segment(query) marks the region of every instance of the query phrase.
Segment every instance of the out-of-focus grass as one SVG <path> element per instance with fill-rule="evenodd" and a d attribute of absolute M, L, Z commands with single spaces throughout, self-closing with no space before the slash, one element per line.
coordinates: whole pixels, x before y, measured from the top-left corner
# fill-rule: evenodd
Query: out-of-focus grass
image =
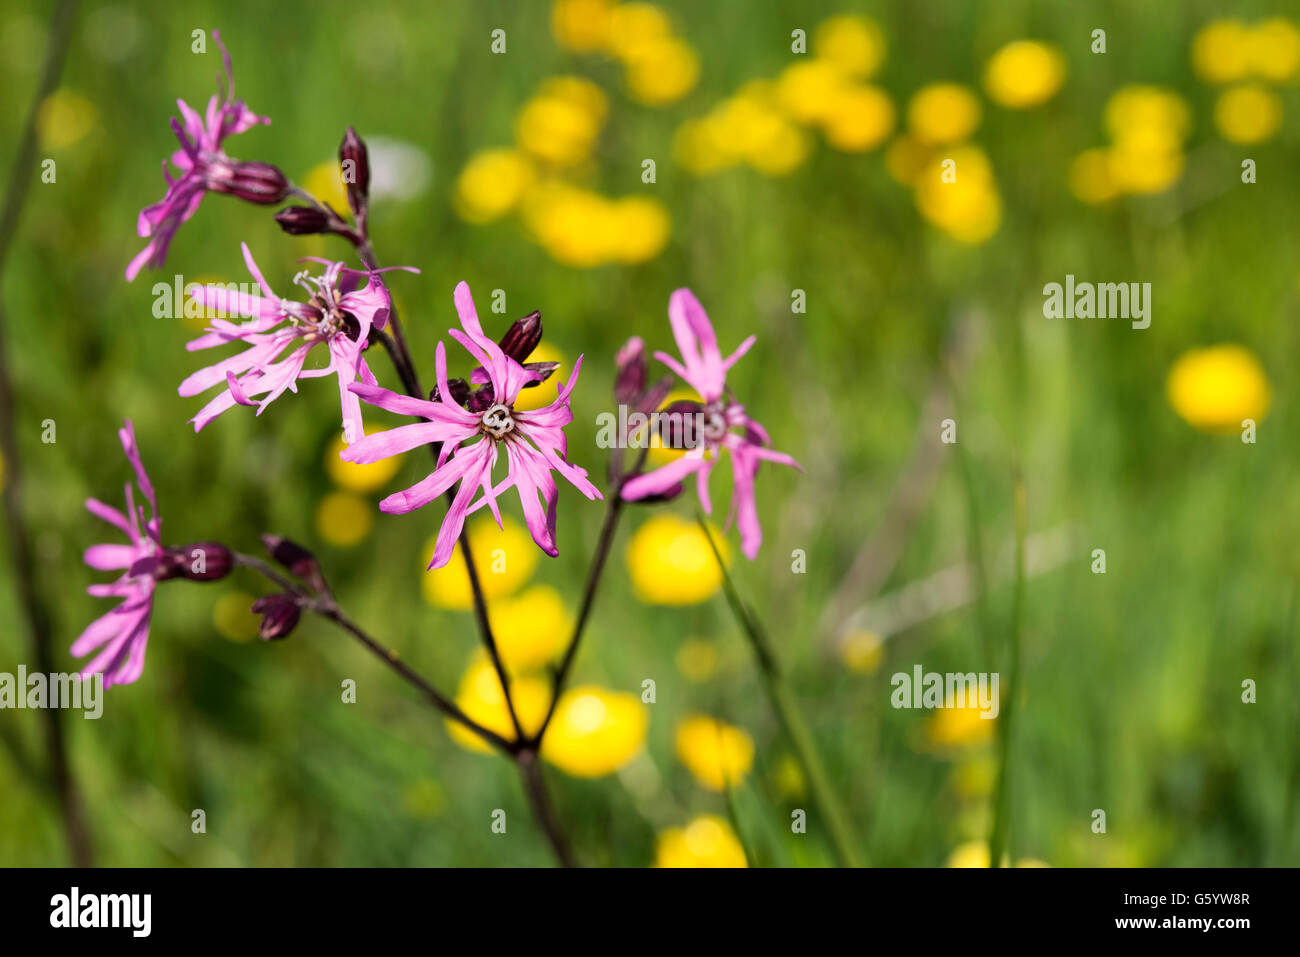
<path fill-rule="evenodd" d="M 603 476 L 593 422 L 610 402 L 613 352 L 632 333 L 671 349 L 665 311 L 670 290 L 689 284 L 709 310 L 725 348 L 753 331 L 760 342 L 731 374 L 735 393 L 806 470 L 763 469 L 758 488 L 766 540 L 757 562 L 736 561 L 735 574 L 760 606 L 873 864 L 935 864 L 989 830 L 990 744 L 937 752 L 925 746 L 928 713 L 889 708 L 889 675 L 920 662 L 931 672 L 988 670 L 969 606 L 890 638 L 874 671 L 851 671 L 832 653 L 818 618 L 881 516 L 914 443 L 920 408 L 954 316 L 982 315 L 963 382 L 959 439 L 971 458 L 984 542 L 992 554 L 1011 543 L 1013 454 L 1022 455 L 1030 534 L 1070 523 L 1080 530 L 1077 556 L 1026 583 L 1020 706 L 1011 786 L 1011 856 L 1080 864 L 1294 864 L 1295 683 L 1293 429 L 1297 275 L 1294 89 L 1281 88 L 1287 120 L 1272 142 L 1241 148 L 1218 140 L 1211 121 L 1215 92 L 1193 78 L 1187 49 L 1209 6 L 988 3 L 764 3 L 670 5 L 677 30 L 701 55 L 700 84 L 679 104 L 655 110 L 631 101 L 611 63 L 558 49 L 543 4 L 343 5 L 234 3 L 190 9 L 88 4 L 61 87 L 84 98 L 85 135 L 41 152 L 57 161 L 57 183 L 35 185 L 4 286 L 41 586 L 54 605 L 60 653 L 104 604 L 86 596 L 81 550 L 105 534 L 81 505 L 90 494 L 112 502 L 127 473 L 113 430 L 133 418 L 171 542 L 217 537 L 250 551 L 266 529 L 316 546 L 346 607 L 444 688 L 454 689 L 475 647 L 470 616 L 433 608 L 420 597 L 423 552 L 441 509 L 378 519 L 356 548 L 321 542 L 315 509 L 335 487 L 322 466 L 338 415 L 333 386 L 312 381 L 259 418 L 236 408 L 196 437 L 185 422 L 199 407 L 174 388 L 200 361 L 182 348 L 194 329 L 150 314 L 155 277 L 244 279 L 239 242 L 248 241 L 273 286 L 286 290 L 300 255 L 342 248 L 283 236 L 265 212 L 213 195 L 175 241 L 166 270 L 123 283 L 138 209 L 161 195 L 157 161 L 175 145 L 166 124 L 177 95 L 199 104 L 211 93 L 217 55 L 191 55 L 191 30 L 219 26 L 233 54 L 239 95 L 274 122 L 229 142 L 232 154 L 275 162 L 296 178 L 332 157 L 344 127 L 406 141 L 428 155 L 433 178 L 422 196 L 378 205 L 371 220 L 380 257 L 423 270 L 391 279 L 426 380 L 435 343 L 452 323 L 451 288 L 468 279 L 484 312 L 492 288 L 507 290 L 509 318 L 541 308 L 550 344 L 584 360 L 569 455 Z M 219 597 L 262 587 L 243 576 L 219 585 L 169 585 L 159 594 L 144 679 L 110 693 L 103 720 L 67 722 L 103 864 L 542 864 L 549 860 L 509 765 L 456 747 L 436 719 L 376 661 L 317 620 L 275 646 L 226 639 L 212 623 Z M 1005 207 L 999 231 L 984 245 L 961 246 L 926 224 L 876 152 L 844 155 L 819 143 L 799 170 L 778 179 L 744 168 L 695 179 L 672 161 L 672 132 L 752 79 L 774 76 L 790 62 L 789 33 L 837 12 L 870 12 L 889 44 L 878 82 L 902 113 L 910 93 L 934 79 L 978 85 L 984 60 L 1003 43 L 1030 35 L 1059 45 L 1070 65 L 1065 89 L 1041 110 L 1005 112 L 986 100 L 976 140 L 989 155 Z M 659 829 L 727 810 L 723 796 L 701 789 L 674 756 L 674 729 L 686 713 L 707 712 L 747 730 L 757 744 L 753 770 L 735 793 L 738 818 L 762 863 L 826 863 L 821 842 L 789 834 L 789 809 L 807 804 L 744 647 L 720 601 L 678 608 L 638 605 L 628 582 L 623 543 L 649 512 L 631 509 L 595 612 L 576 678 L 627 691 L 656 680 L 646 755 L 621 775 L 592 781 L 550 776 L 581 857 L 591 863 L 646 865 Z M 644 192 L 665 203 L 674 221 L 668 249 L 643 265 L 578 270 L 556 263 L 511 220 L 472 227 L 452 211 L 454 177 L 476 150 L 510 144 L 515 111 L 549 75 L 588 75 L 607 91 L 611 113 L 587 178 L 610 196 Z M 1186 97 L 1193 118 L 1184 180 L 1164 195 L 1085 207 L 1066 188 L 1070 160 L 1104 141 L 1102 106 L 1118 87 L 1162 83 Z M 1260 354 L 1275 391 L 1255 445 L 1191 430 L 1165 402 L 1166 371 L 1186 348 L 1239 341 Z M 54 804 L 0 752 L 0 862 L 59 863 L 64 855 Z M 965 559 L 966 499 L 955 461 L 946 467 L 887 587 L 898 586 Z M 1116 320 L 1045 320 L 1041 287 L 1069 273 L 1086 280 L 1152 282 L 1154 322 L 1141 333 Z M 1 141 L 15 143 L 42 49 L 43 4 L 5 6 Z M 562 490 L 558 557 L 534 575 L 576 603 L 600 508 Z M 7 555 L 0 559 L 0 671 L 27 659 Z M 716 645 L 717 668 L 702 681 L 685 677 L 677 653 L 690 638 Z M 396 479 L 364 497 L 370 502 L 421 477 L 426 464 L 409 455 Z M 992 586 L 993 618 L 1008 621 L 1010 588 Z M 0 712 L 36 745 L 33 714 Z M 1241 157 L 1258 161 L 1259 183 L 1239 185 Z M 1106 25 L 1108 53 L 1089 53 L 1089 31 Z M 507 29 L 508 54 L 490 54 L 490 30 Z M 358 681 L 357 704 L 339 703 L 342 679 Z M 658 159 L 658 183 L 640 183 L 644 157 Z M 1107 550 L 1107 574 L 1089 572 L 1091 549 Z M 789 314 L 794 288 L 808 292 L 807 315 Z M 1092 809 L 1107 810 L 1108 834 L 1090 832 Z M 1258 704 L 1240 703 L 1244 678 L 1259 683 Z M 206 810 L 207 834 L 190 833 L 191 809 Z M 493 809 L 508 811 L 507 836 L 489 829 Z M 40 443 L 41 420 L 56 420 L 57 443 Z M 807 574 L 792 574 L 792 550 L 807 552 Z"/>

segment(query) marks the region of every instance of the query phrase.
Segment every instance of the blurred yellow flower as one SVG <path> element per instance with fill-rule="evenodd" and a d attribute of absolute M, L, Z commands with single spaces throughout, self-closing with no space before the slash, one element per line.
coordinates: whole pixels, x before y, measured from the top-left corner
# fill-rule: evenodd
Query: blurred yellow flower
<path fill-rule="evenodd" d="M 480 648 L 475 654 L 458 687 L 455 703 L 466 715 L 487 729 L 510 741 L 517 738 L 501 683 L 494 667 Z M 550 683 L 541 677 L 512 677 L 510 682 L 512 702 L 525 735 L 534 734 L 540 728 L 550 704 Z M 449 719 L 444 720 L 451 739 L 468 750 L 483 753 L 492 753 L 495 749 L 472 731 Z"/>
<path fill-rule="evenodd" d="M 950 868 L 988 868 L 990 860 L 988 843 L 984 841 L 971 841 L 960 845 L 952 851 L 945 865 Z M 1018 859 L 1015 864 L 1015 868 L 1045 868 L 1051 866 L 1040 860 L 1030 858 Z M 1003 860 L 1005 867 L 1008 860 L 1005 856 Z"/>
<path fill-rule="evenodd" d="M 712 597 L 722 585 L 722 575 L 708 541 L 696 523 L 666 512 L 650 516 L 636 531 L 627 549 L 626 556 L 635 595 L 640 601 L 650 604 L 681 606 L 700 603 Z M 725 561 L 729 559 L 726 543 L 715 528 L 714 538 Z"/>
<path fill-rule="evenodd" d="M 556 98 L 573 104 L 588 114 L 597 126 L 603 125 L 608 115 L 608 98 L 600 86 L 586 77 L 575 75 L 557 75 L 546 79 L 539 88 L 537 95 Z"/>
<path fill-rule="evenodd" d="M 782 113 L 777 102 L 777 87 L 771 84 L 751 83 L 732 97 L 722 102 L 710 115 L 710 120 L 717 126 L 716 141 L 733 159 L 743 161 L 766 175 L 785 175 L 797 168 L 807 156 L 811 147 L 807 136 Z"/>
<path fill-rule="evenodd" d="M 500 598 L 489 605 L 489 617 L 500 656 L 509 674 L 522 674 L 537 670 L 560 655 L 567 643 L 572 631 L 573 621 L 559 592 L 549 585 L 533 585 L 516 596 Z"/>
<path fill-rule="evenodd" d="M 713 791 L 723 791 L 738 784 L 751 771 L 754 755 L 754 743 L 749 734 L 743 730 L 707 716 L 693 715 L 684 719 L 678 726 L 675 738 L 675 750 L 679 759 L 701 786 Z"/>
<path fill-rule="evenodd" d="M 933 149 L 906 133 L 902 133 L 891 142 L 885 153 L 885 166 L 891 177 L 904 186 L 913 186 L 932 161 L 934 153 Z"/>
<path fill-rule="evenodd" d="M 839 646 L 840 659 L 853 671 L 868 674 L 873 673 L 879 666 L 884 656 L 884 643 L 877 633 L 866 630 L 857 630 L 846 636 Z"/>
<path fill-rule="evenodd" d="M 363 540 L 373 528 L 376 508 L 372 503 L 350 492 L 333 492 L 324 496 L 318 505 L 315 518 L 317 531 L 321 538 L 330 544 L 342 547 L 354 546 Z"/>
<path fill-rule="evenodd" d="M 240 591 L 226 592 L 218 597 L 213 606 L 213 622 L 217 632 L 229 640 L 242 642 L 257 637 L 261 618 L 250 610 L 255 600 L 254 596 Z"/>
<path fill-rule="evenodd" d="M 987 64 L 984 74 L 984 87 L 993 101 L 1009 109 L 1028 109 L 1042 105 L 1056 95 L 1064 82 L 1066 71 L 1066 61 L 1060 50 L 1049 44 L 1032 40 L 1019 40 L 1008 44 L 997 51 Z"/>
<path fill-rule="evenodd" d="M 340 436 L 336 435 L 330 442 L 325 454 L 325 470 L 335 484 L 348 491 L 361 493 L 374 491 L 388 484 L 399 470 L 403 457 L 398 455 L 369 464 L 362 464 L 346 462 L 339 458 L 339 453 L 347 447 Z"/>
<path fill-rule="evenodd" d="M 700 68 L 699 54 L 688 43 L 675 37 L 667 37 L 654 41 L 638 44 L 626 59 L 625 77 L 631 96 L 640 103 L 651 106 L 663 106 L 677 101 L 692 90 L 699 78 Z"/>
<path fill-rule="evenodd" d="M 535 569 L 540 552 L 524 527 L 505 515 L 500 529 L 490 516 L 483 515 L 467 523 L 476 571 L 487 601 L 513 594 L 529 578 Z M 461 549 L 457 547 L 447 565 L 437 569 L 422 571 L 422 591 L 425 599 L 435 606 L 456 610 L 470 609 L 473 604 L 473 597 Z M 426 569 L 431 559 L 436 541 L 436 535 L 426 541 L 422 569 Z"/>
<path fill-rule="evenodd" d="M 503 148 L 480 151 L 470 158 L 457 178 L 453 200 L 454 207 L 462 218 L 473 223 L 487 223 L 502 217 L 514 209 L 535 180 L 536 174 L 532 163 L 524 154 L 514 149 Z"/>
<path fill-rule="evenodd" d="M 1249 56 L 1256 74 L 1263 79 L 1276 83 L 1292 82 L 1300 71 L 1300 29 L 1290 20 L 1280 17 L 1259 22 L 1249 34 Z"/>
<path fill-rule="evenodd" d="M 538 409 L 550 404 L 558 398 L 558 390 L 562 387 L 567 375 L 565 367 L 566 357 L 548 341 L 542 341 L 528 357 L 528 362 L 557 362 L 561 364 L 545 381 L 521 390 L 514 404 L 515 410 L 524 411 Z"/>
<path fill-rule="evenodd" d="M 1094 205 L 1106 202 L 1119 195 L 1119 187 L 1111 171 L 1111 156 L 1107 150 L 1098 148 L 1084 150 L 1072 162 L 1069 172 L 1069 186 L 1073 194 L 1083 202 Z"/>
<path fill-rule="evenodd" d="M 1254 353 L 1238 344 L 1222 344 L 1187 351 L 1175 361 L 1168 374 L 1166 389 L 1168 400 L 1177 414 L 1192 426 L 1207 432 L 1225 432 L 1240 429 L 1244 419 L 1261 420 L 1267 413 L 1271 403 L 1271 387 L 1264 369 Z"/>
<path fill-rule="evenodd" d="M 619 225 L 611 201 L 593 192 L 563 183 L 553 181 L 541 184 L 526 199 L 522 212 L 525 225 L 536 240 L 557 262 L 579 268 L 590 268 L 609 262 L 620 239 L 618 233 Z"/>
<path fill-rule="evenodd" d="M 864 85 L 841 88 L 837 91 L 822 125 L 827 142 L 836 149 L 847 152 L 862 152 L 877 148 L 888 138 L 894 127 L 895 113 L 893 104 L 886 93 L 875 86 Z"/>
<path fill-rule="evenodd" d="M 718 665 L 718 653 L 714 642 L 703 639 L 694 638 L 683 641 L 675 656 L 675 662 L 680 673 L 689 680 L 695 682 L 704 682 L 715 673 Z"/>
<path fill-rule="evenodd" d="M 1125 139 L 1106 152 L 1109 178 L 1116 187 L 1125 192 L 1137 194 L 1153 194 L 1163 192 L 1175 184 L 1182 173 L 1184 162 L 1183 153 L 1175 146 L 1163 146 L 1156 142 L 1144 142 L 1138 139 Z"/>
<path fill-rule="evenodd" d="M 1193 39 L 1191 49 L 1191 59 L 1194 71 L 1202 81 L 1214 84 L 1234 82 L 1245 78 L 1250 71 L 1250 50 L 1251 38 L 1250 31 L 1242 21 L 1234 19 L 1219 19 L 1208 23 L 1198 31 Z"/>
<path fill-rule="evenodd" d="M 980 754 L 961 761 L 953 770 L 951 777 L 954 789 L 963 798 L 981 798 L 986 797 L 993 792 L 997 774 L 997 764 L 988 754 Z"/>
<path fill-rule="evenodd" d="M 818 25 L 813 38 L 813 50 L 818 57 L 831 63 L 848 75 L 861 79 L 869 78 L 878 70 L 886 56 L 886 45 L 882 34 L 875 22 L 866 17 L 855 15 L 837 15 L 824 20 Z"/>
<path fill-rule="evenodd" d="M 1282 121 L 1282 102 L 1276 93 L 1258 84 L 1247 84 L 1231 88 L 1220 94 L 1215 105 L 1214 116 L 1215 124 L 1223 138 L 1237 144 L 1253 144 L 1267 141 L 1277 133 Z"/>
<path fill-rule="evenodd" d="M 984 242 L 996 232 L 1000 224 L 1002 204 L 987 156 L 978 147 L 966 146 L 952 151 L 947 157 L 938 155 L 918 179 L 915 196 L 918 208 L 926 220 L 961 242 L 976 244 Z M 944 164 L 950 160 L 954 165 L 949 167 Z"/>
<path fill-rule="evenodd" d="M 40 143 L 43 147 L 58 149 L 70 147 L 86 136 L 98 122 L 99 112 L 93 103 L 80 93 L 66 89 L 57 89 L 42 102 L 37 118 L 37 130 Z"/>
<path fill-rule="evenodd" d="M 822 122 L 829 117 L 835 97 L 849 81 L 841 69 L 829 61 L 814 58 L 800 61 L 785 68 L 776 80 L 775 97 L 781 109 L 790 117 L 800 123 L 810 124 Z"/>
<path fill-rule="evenodd" d="M 594 52 L 603 48 L 607 42 L 610 13 L 614 7 L 616 0 L 555 0 L 551 9 L 551 29 L 556 42 L 563 48 L 582 53 Z"/>
<path fill-rule="evenodd" d="M 549 762 L 574 777 L 597 778 L 614 773 L 634 759 L 644 748 L 647 734 L 649 710 L 635 694 L 614 692 L 593 685 L 574 687 L 562 695 L 543 742 L 542 756 Z"/>
<path fill-rule="evenodd" d="M 540 160 L 558 166 L 573 166 L 589 158 L 602 123 L 584 105 L 559 95 L 536 95 L 524 104 L 516 116 L 514 125 L 516 141 L 523 150 Z"/>
<path fill-rule="evenodd" d="M 748 866 L 743 847 L 727 820 L 715 815 L 706 815 L 695 818 L 686 828 L 667 828 L 659 834 L 656 845 L 655 868 L 743 868 Z"/>
<path fill-rule="evenodd" d="M 345 185 L 342 175 L 342 169 L 337 159 L 332 159 L 318 164 L 310 169 L 303 179 L 302 185 L 305 190 L 341 214 L 346 214 L 349 209 Z"/>
<path fill-rule="evenodd" d="M 805 776 L 802 766 L 793 756 L 786 754 L 781 757 L 777 763 L 772 775 L 772 782 L 778 793 L 788 799 L 797 800 L 805 797 L 807 792 Z"/>
<path fill-rule="evenodd" d="M 932 748 L 943 750 L 972 747 L 991 741 L 999 719 L 984 717 L 985 712 L 977 706 L 954 705 L 936 709 L 926 722 L 925 735 L 927 744 Z"/>
<path fill-rule="evenodd" d="M 673 147 L 674 159 L 685 168 L 696 175 L 705 175 L 735 166 L 740 159 L 724 136 L 721 125 L 713 114 L 705 117 L 689 119 L 682 123 L 674 134 Z"/>
<path fill-rule="evenodd" d="M 930 144 L 949 144 L 963 142 L 978 128 L 981 117 L 981 109 L 978 99 L 968 87 L 954 83 L 933 83 L 923 87 L 912 96 L 908 108 L 908 121 L 910 132 L 923 142 Z"/>
<path fill-rule="evenodd" d="M 655 198 L 632 196 L 612 201 L 611 215 L 616 225 L 614 232 L 616 240 L 612 249 L 612 255 L 615 260 L 627 264 L 636 264 L 650 261 L 659 255 L 666 246 L 671 234 L 671 218 L 665 206 Z"/>
<path fill-rule="evenodd" d="M 606 50 L 615 57 L 625 61 L 636 57 L 646 45 L 654 44 L 670 38 L 672 34 L 671 21 L 662 8 L 649 3 L 632 2 L 619 4 L 611 9 L 608 17 L 606 41 Z"/>
<path fill-rule="evenodd" d="M 1146 149 L 1168 149 L 1180 147 L 1190 130 L 1191 112 L 1185 100 L 1176 92 L 1155 86 L 1131 84 L 1123 87 L 1110 97 L 1104 111 L 1105 124 L 1113 140 L 1118 144 L 1130 144 Z"/>

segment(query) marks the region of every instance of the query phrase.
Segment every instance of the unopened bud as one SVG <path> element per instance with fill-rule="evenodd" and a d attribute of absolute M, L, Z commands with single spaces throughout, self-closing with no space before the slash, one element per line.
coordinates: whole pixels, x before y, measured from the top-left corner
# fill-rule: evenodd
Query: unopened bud
<path fill-rule="evenodd" d="M 287 178 L 277 167 L 267 163 L 248 161 L 249 162 L 215 163 L 207 168 L 207 185 L 212 190 L 232 195 L 249 202 L 261 205 L 272 205 L 280 203 L 290 194 L 290 184 Z"/>
<path fill-rule="evenodd" d="M 316 557 L 304 547 L 286 538 L 263 533 L 262 540 L 274 560 L 283 566 L 296 576 L 305 580 L 314 580 L 320 571 Z"/>
<path fill-rule="evenodd" d="M 527 358 L 536 348 L 542 337 L 542 324 L 540 311 L 535 311 L 529 315 L 514 321 L 498 344 L 505 354 L 522 365 Z"/>
<path fill-rule="evenodd" d="M 264 640 L 280 640 L 291 634 L 301 618 L 301 610 L 294 595 L 280 593 L 262 597 L 256 600 L 251 607 L 251 612 L 263 616 L 259 628 L 259 635 Z"/>
<path fill-rule="evenodd" d="M 216 542 L 200 542 L 183 546 L 167 548 L 159 561 L 157 577 L 161 580 L 178 577 L 201 582 L 216 581 L 225 578 L 234 567 L 234 554 L 225 546 Z"/>
<path fill-rule="evenodd" d="M 367 201 L 370 179 L 370 171 L 367 148 L 363 140 L 358 136 L 353 128 L 349 126 L 339 147 L 339 161 L 345 173 L 344 177 L 349 204 L 354 214 L 361 216 Z"/>
<path fill-rule="evenodd" d="M 639 337 L 631 337 L 618 352 L 616 358 L 616 367 L 617 371 L 614 389 L 615 399 L 621 404 L 629 404 L 635 401 L 645 388 L 647 373 L 647 366 L 644 353 L 644 341 Z"/>
<path fill-rule="evenodd" d="M 329 231 L 329 217 L 322 211 L 313 207 L 291 206 L 277 212 L 274 217 L 284 232 L 293 235 L 318 234 Z"/>

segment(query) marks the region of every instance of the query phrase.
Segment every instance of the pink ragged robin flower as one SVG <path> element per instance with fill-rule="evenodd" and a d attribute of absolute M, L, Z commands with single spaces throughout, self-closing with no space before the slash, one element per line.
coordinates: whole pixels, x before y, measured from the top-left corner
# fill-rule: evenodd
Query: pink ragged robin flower
<path fill-rule="evenodd" d="M 211 33 L 220 49 L 226 76 L 225 91 L 210 98 L 205 115 L 201 116 L 182 99 L 176 101 L 184 123 L 174 118 L 170 124 L 182 147 L 170 156 L 171 163 L 180 173 L 174 180 L 165 159 L 162 164 L 167 190 L 164 199 L 140 212 L 137 226 L 139 235 L 150 239 L 145 248 L 131 260 L 126 269 L 126 280 L 133 280 L 145 265 L 156 268 L 163 265 L 171 241 L 180 226 L 195 214 L 206 192 L 215 191 L 230 194 L 250 202 L 266 205 L 279 203 L 288 195 L 290 184 L 282 172 L 270 164 L 234 160 L 223 151 L 222 144 L 227 137 L 241 133 L 258 124 L 270 124 L 270 119 L 252 113 L 243 102 L 234 98 L 234 83 L 230 57 L 216 29 Z"/>
<path fill-rule="evenodd" d="M 383 329 L 391 311 L 391 298 L 378 273 L 385 270 L 363 271 L 350 269 L 340 262 L 312 259 L 325 265 L 323 276 L 312 277 L 301 271 L 294 279 L 310 295 L 307 303 L 276 297 L 255 263 L 246 244 L 241 244 L 246 264 L 264 295 L 247 295 L 216 285 L 192 288 L 190 295 L 206 308 L 234 316 L 251 316 L 252 320 L 239 325 L 224 319 L 212 319 L 208 333 L 186 344 L 193 351 L 239 342 L 248 347 L 243 351 L 195 373 L 184 380 L 178 390 L 181 396 L 194 396 L 221 384 L 225 388 L 192 419 L 196 432 L 235 404 L 258 407 L 258 414 L 287 390 L 296 392 L 298 379 L 335 375 L 339 386 L 344 440 L 351 443 L 363 435 L 360 402 L 348 387 L 358 379 L 373 386 L 376 381 L 362 355 L 369 343 L 371 329 Z M 310 353 L 322 344 L 329 357 L 326 365 L 313 369 L 304 368 Z M 413 267 L 388 267 L 417 272 Z"/>
<path fill-rule="evenodd" d="M 544 378 L 550 370 L 520 363 L 540 335 L 540 317 L 534 316 L 515 324 L 532 343 L 516 349 L 507 333 L 512 355 L 483 333 L 468 285 L 462 281 L 455 289 L 454 302 L 463 328 L 448 331 L 480 364 L 471 377 L 483 387 L 472 395 L 459 379 L 455 388 L 448 382 L 445 347 L 440 341 L 436 349 L 437 390 L 431 400 L 402 396 L 372 384 L 353 384 L 350 389 L 368 403 L 398 414 L 421 417 L 426 421 L 368 435 L 352 444 L 340 454 L 345 461 L 368 464 L 433 442 L 441 445 L 435 470 L 416 485 L 383 499 L 379 508 L 389 514 L 402 514 L 424 506 L 460 482 L 439 532 L 430 568 L 442 567 L 449 561 L 467 515 L 486 505 L 501 524 L 497 496 L 513 486 L 518 492 L 527 525 L 536 544 L 549 555 L 556 556 L 555 527 L 558 488 L 550 472 L 558 472 L 590 500 L 603 497 L 587 479 L 585 470 L 566 461 L 567 441 L 563 430 L 572 420 L 570 397 L 579 375 L 583 357 L 576 359 L 573 371 L 553 403 L 537 410 L 517 410 L 512 406 L 523 388 Z M 494 486 L 491 475 L 501 452 L 506 456 L 507 476 Z"/>
<path fill-rule="evenodd" d="M 742 550 L 752 561 L 761 547 L 762 535 L 754 494 L 754 478 L 762 460 L 800 468 L 791 456 L 769 449 L 770 439 L 765 429 L 746 414 L 745 407 L 735 401 L 726 385 L 726 372 L 754 345 L 755 336 L 747 337 L 730 357 L 723 359 L 707 313 L 691 291 L 683 287 L 672 293 L 668 307 L 671 326 L 681 354 L 680 362 L 662 351 L 653 354 L 698 393 L 704 403 L 676 403 L 674 411 L 695 413 L 703 423 L 698 440 L 680 458 L 652 472 L 633 477 L 622 486 L 621 496 L 630 501 L 664 494 L 695 474 L 698 494 L 705 513 L 713 513 L 707 482 L 723 448 L 730 452 L 734 482 L 728 524 L 735 520 L 740 529 Z"/>

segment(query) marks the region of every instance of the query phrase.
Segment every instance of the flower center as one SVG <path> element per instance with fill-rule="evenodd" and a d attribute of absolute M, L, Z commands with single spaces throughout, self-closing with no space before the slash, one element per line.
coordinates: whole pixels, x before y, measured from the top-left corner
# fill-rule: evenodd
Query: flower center
<path fill-rule="evenodd" d="M 702 414 L 701 433 L 706 440 L 714 443 L 719 442 L 726 436 L 728 429 L 724 408 L 720 402 L 714 402 L 704 407 Z"/>
<path fill-rule="evenodd" d="M 514 430 L 515 424 L 511 416 L 512 408 L 500 403 L 493 405 L 484 412 L 481 419 L 483 430 L 498 439 L 503 438 L 508 433 Z"/>

